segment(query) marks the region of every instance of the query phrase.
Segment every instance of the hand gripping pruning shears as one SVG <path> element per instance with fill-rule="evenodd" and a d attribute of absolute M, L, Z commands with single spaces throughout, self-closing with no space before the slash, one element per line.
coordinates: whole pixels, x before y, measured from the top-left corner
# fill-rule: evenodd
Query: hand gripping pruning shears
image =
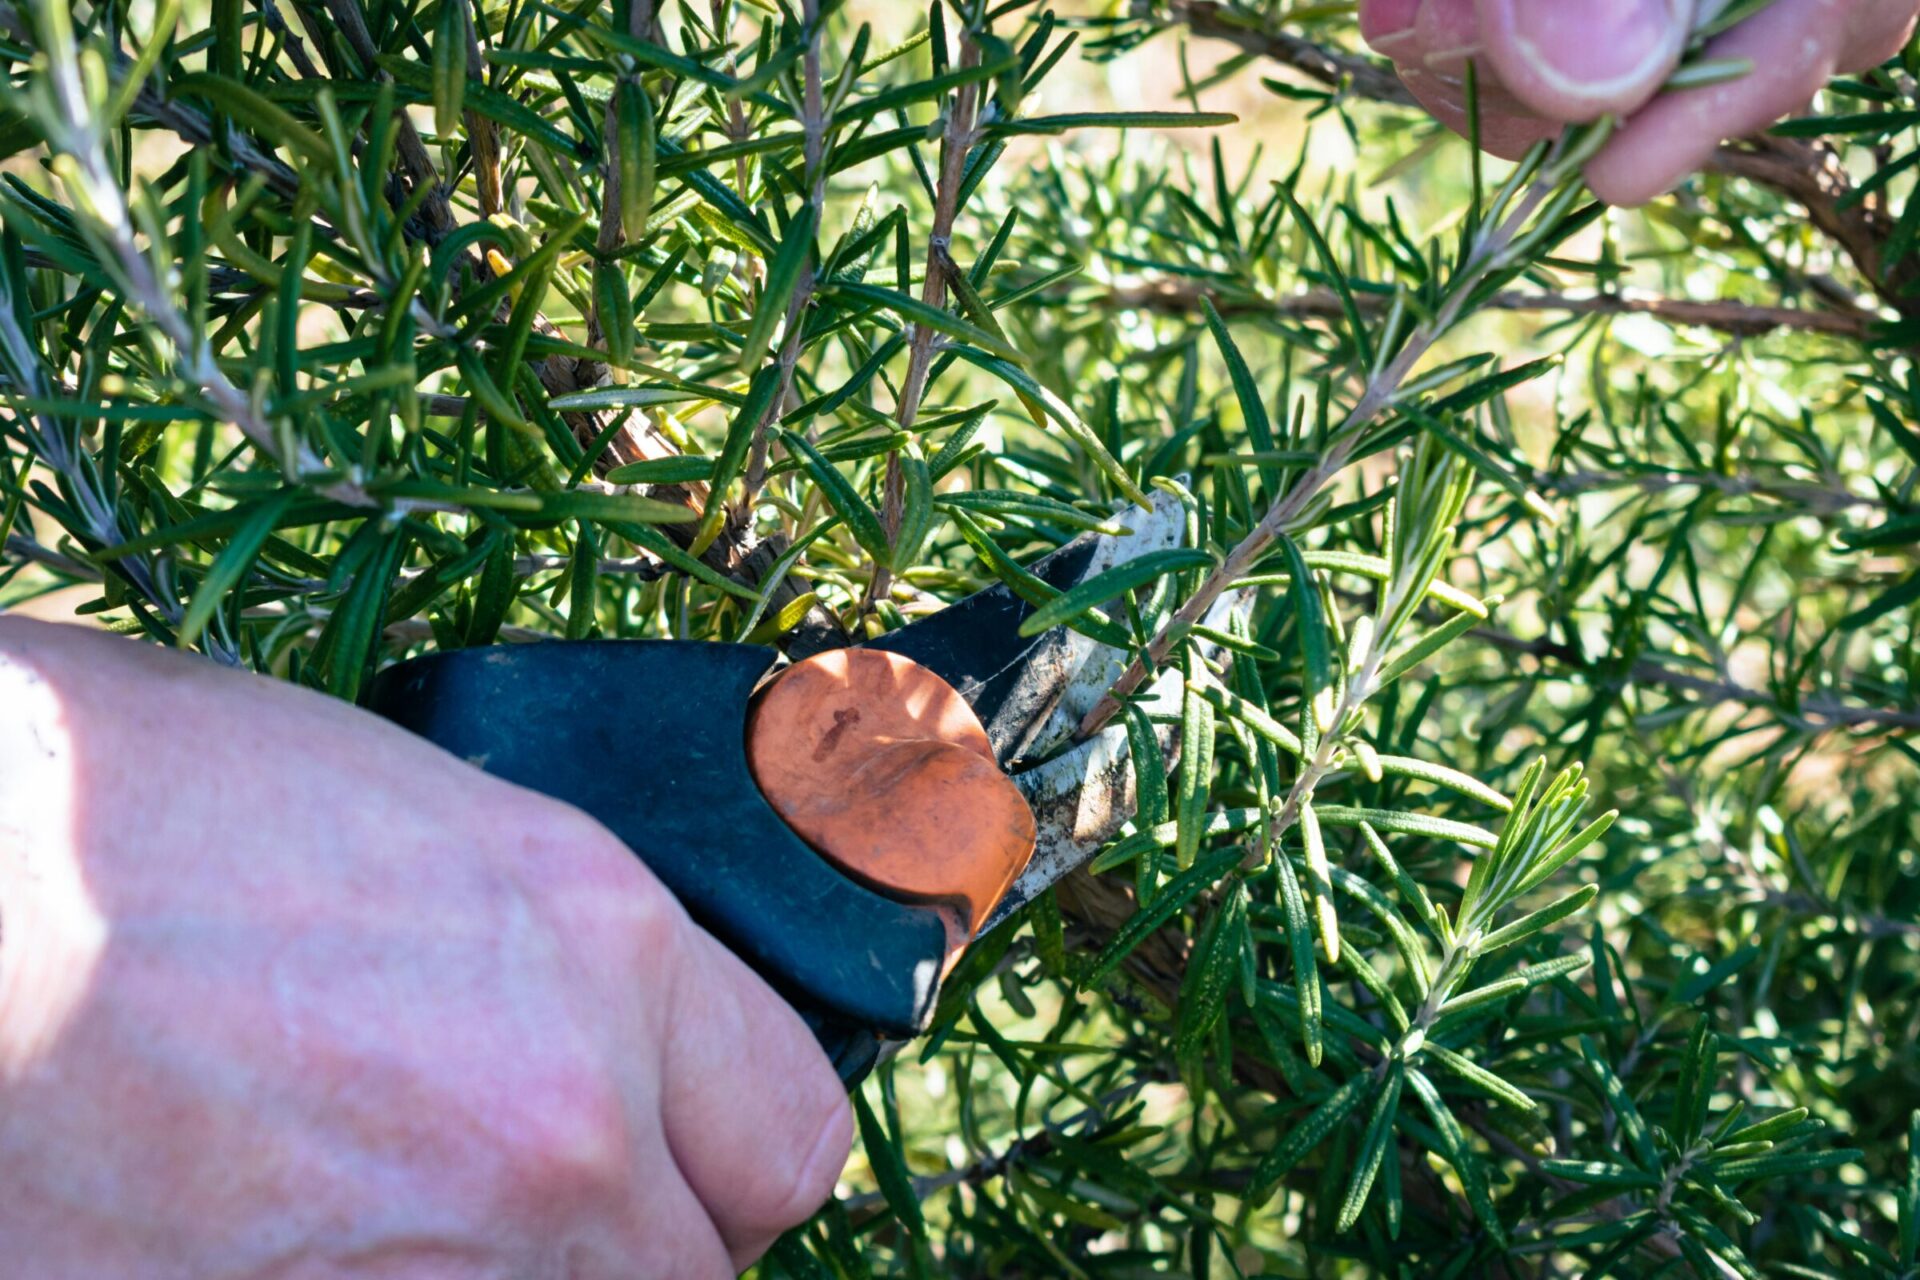
<path fill-rule="evenodd" d="M 926 1031 L 942 979 L 964 948 L 1088 859 L 1132 817 L 1135 787 L 1122 727 L 1074 743 L 1076 725 L 1121 673 L 1127 655 L 1064 626 L 1023 637 L 1032 606 L 999 584 L 885 636 L 788 664 L 770 647 L 654 640 L 547 642 L 458 650 L 405 661 L 380 674 L 369 696 L 374 710 L 494 775 L 576 806 L 613 831 L 698 920 L 795 1006 L 850 1086 L 869 1071 L 884 1045 Z M 1151 513 L 1136 508 L 1116 518 L 1128 531 L 1085 534 L 1042 559 L 1028 571 L 1059 592 L 1186 537 L 1186 510 L 1162 494 Z M 1178 709 L 1177 671 L 1144 694 L 1149 711 Z"/>

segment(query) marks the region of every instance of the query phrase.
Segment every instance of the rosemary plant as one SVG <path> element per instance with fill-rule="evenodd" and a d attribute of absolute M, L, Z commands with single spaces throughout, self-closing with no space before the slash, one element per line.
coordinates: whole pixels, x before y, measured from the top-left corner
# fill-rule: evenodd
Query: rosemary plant
<path fill-rule="evenodd" d="M 836 1199 L 760 1264 L 762 1276 L 1911 1276 L 1920 1273 L 1920 854 L 1916 854 L 1920 423 L 1916 62 L 1834 83 L 1811 115 L 1725 150 L 1713 171 L 1641 213 L 1602 208 L 1579 178 L 1604 124 L 1496 164 L 1439 130 L 1358 42 L 1350 7 L 1269 0 L 871 4 L 843 0 L 43 0 L 0 7 L 0 606 L 51 609 L 355 700 L 381 665 L 420 651 L 560 637 L 670 637 L 818 648 L 888 631 L 1002 578 L 1040 596 L 1034 627 L 1066 623 L 1124 647 L 1132 664 L 1081 728 L 1127 727 L 1138 813 L 1095 862 L 968 953 L 948 982 L 933 1035 L 885 1066 L 855 1100 L 863 1143 Z M 1190 545 L 1056 597 L 1018 567 L 1087 529 L 1120 527 L 1156 491 L 1185 505 Z M 1169 669 L 1186 682 L 1178 715 L 1150 712 L 1135 691 Z M 670 761 L 673 743 L 636 743 L 616 771 Z M 1251 602 L 1228 628 L 1201 623 L 1229 589 Z"/>

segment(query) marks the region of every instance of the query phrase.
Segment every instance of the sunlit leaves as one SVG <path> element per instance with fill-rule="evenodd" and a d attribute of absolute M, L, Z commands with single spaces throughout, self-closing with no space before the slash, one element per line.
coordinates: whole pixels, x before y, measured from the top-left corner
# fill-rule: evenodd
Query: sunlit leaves
<path fill-rule="evenodd" d="M 1212 557 L 1202 549 L 1180 548 L 1146 553 L 1089 578 L 1063 593 L 1023 621 L 1020 628 L 1022 635 L 1032 636 L 1077 619 L 1089 610 L 1148 584 L 1165 575 L 1187 569 L 1212 566 Z"/>

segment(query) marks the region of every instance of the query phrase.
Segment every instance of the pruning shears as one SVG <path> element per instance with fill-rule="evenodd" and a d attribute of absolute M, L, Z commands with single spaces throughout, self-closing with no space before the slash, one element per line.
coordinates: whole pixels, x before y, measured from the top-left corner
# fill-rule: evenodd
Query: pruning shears
<path fill-rule="evenodd" d="M 875 640 L 788 663 L 771 647 L 691 641 L 557 641 L 459 650 L 410 660 L 383 671 L 370 692 L 371 708 L 492 774 L 581 808 L 625 842 L 701 924 L 744 959 L 799 1011 L 849 1086 L 869 1072 L 885 1046 L 926 1031 L 943 978 L 965 948 L 1096 853 L 1133 816 L 1134 780 L 1123 726 L 1075 742 L 1076 725 L 1122 671 L 1127 655 L 1065 626 L 1023 636 L 1034 607 L 1003 583 Z M 1121 564 L 1186 540 L 1186 508 L 1162 494 L 1151 512 L 1131 510 L 1122 533 L 1087 533 L 1037 562 L 1026 572 L 1064 592 Z M 1142 695 L 1148 712 L 1178 709 L 1180 673 L 1171 671 Z"/>

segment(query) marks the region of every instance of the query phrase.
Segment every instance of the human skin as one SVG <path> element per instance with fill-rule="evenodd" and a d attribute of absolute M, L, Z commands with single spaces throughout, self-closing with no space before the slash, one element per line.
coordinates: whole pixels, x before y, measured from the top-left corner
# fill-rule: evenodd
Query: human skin
<path fill-rule="evenodd" d="M 1373 48 L 1391 59 L 1408 88 L 1436 117 L 1460 133 L 1467 133 L 1465 78 L 1469 61 L 1476 66 L 1483 147 L 1511 159 L 1570 124 L 1613 115 L 1623 123 L 1586 167 L 1589 185 L 1604 202 L 1626 206 L 1642 204 L 1669 190 L 1708 161 L 1722 140 L 1755 132 L 1803 108 L 1832 75 L 1868 69 L 1894 55 L 1912 35 L 1920 0 L 1779 0 L 1712 40 L 1705 57 L 1750 60 L 1753 69 L 1736 78 L 1691 90 L 1661 93 L 1695 29 L 1723 9 L 1726 0 L 1360 0 L 1361 29 Z"/>
<path fill-rule="evenodd" d="M 308 691 L 88 630 L 0 618 L 0 1253 L 8 1280 L 619 1280 L 732 1276 L 829 1195 L 852 1140 L 847 1100 L 832 1070 L 792 1010 L 684 911 L 618 840 L 578 811 L 501 782 L 368 714 Z"/>

